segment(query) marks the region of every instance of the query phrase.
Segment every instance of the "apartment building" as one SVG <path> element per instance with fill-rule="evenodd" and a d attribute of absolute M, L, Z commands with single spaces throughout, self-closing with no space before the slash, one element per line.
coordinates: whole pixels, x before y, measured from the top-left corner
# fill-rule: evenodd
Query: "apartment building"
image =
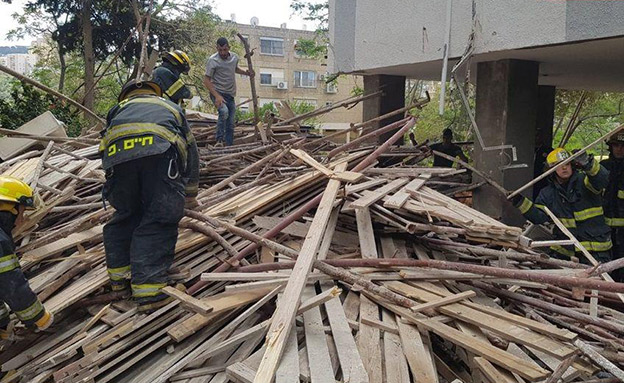
<path fill-rule="evenodd" d="M 27 75 L 31 73 L 38 60 L 37 56 L 33 54 L 28 53 L 26 54 L 9 54 L 3 57 L 4 59 L 3 61 L 6 66 L 15 71 L 21 74 Z"/>
<path fill-rule="evenodd" d="M 302 39 L 312 40 L 316 37 L 314 31 L 287 29 L 284 23 L 281 28 L 242 24 L 235 24 L 235 28 L 248 40 L 251 48 L 256 50 L 253 56 L 253 64 L 256 75 L 256 87 L 260 105 L 285 100 L 292 102 L 307 103 L 315 107 L 319 107 L 331 104 L 349 97 L 353 89 L 357 87 L 362 88 L 362 79 L 358 76 L 340 76 L 335 83 L 326 84 L 325 80 L 329 74 L 326 59 L 309 58 L 299 52 L 297 48 L 298 41 Z M 358 105 L 351 109 L 339 108 L 319 118 L 319 128 L 323 130 L 345 129 L 351 123 L 362 122 L 362 106 Z M 237 104 L 251 98 L 250 82 L 247 76 L 237 75 Z M 244 68 L 247 64 L 245 59 L 241 57 L 240 66 Z M 253 106 L 249 103 L 240 107 L 247 110 Z"/>

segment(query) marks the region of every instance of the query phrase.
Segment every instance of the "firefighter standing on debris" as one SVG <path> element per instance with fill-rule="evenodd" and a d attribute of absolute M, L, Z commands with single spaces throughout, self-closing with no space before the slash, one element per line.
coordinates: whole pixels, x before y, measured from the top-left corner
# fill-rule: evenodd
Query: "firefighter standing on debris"
<path fill-rule="evenodd" d="M 139 304 L 139 311 L 152 311 L 168 303 L 168 298 L 160 290 L 168 284 L 168 271 L 173 261 L 178 232 L 178 224 L 183 215 L 184 207 L 197 206 L 196 198 L 199 172 L 199 157 L 196 143 L 181 108 L 177 105 L 161 97 L 162 91 L 156 83 L 150 81 L 139 83 L 132 80 L 123 87 L 119 96 L 119 103 L 110 110 L 107 117 L 107 128 L 103 131 L 100 147 L 103 167 L 106 171 L 106 182 L 102 194 L 116 210 L 112 219 L 104 228 L 104 241 L 108 271 L 113 291 L 120 291 L 122 296 L 131 294 Z"/>
<path fill-rule="evenodd" d="M 545 223 L 551 219 L 540 207 L 546 206 L 599 262 L 606 262 L 611 260 L 610 250 L 612 246 L 610 235 L 610 230 L 606 223 L 602 205 L 602 192 L 607 185 L 609 172 L 590 155 L 584 153 L 575 160 L 575 166 L 583 171 L 577 171 L 570 162 L 557 168 L 547 184 L 540 192 L 534 203 L 529 199 L 517 194 L 511 201 L 528 220 L 535 224 Z M 549 167 L 554 167 L 571 156 L 564 148 L 556 148 L 548 154 L 546 161 Z M 565 259 L 575 255 L 574 246 L 551 246 L 551 252 L 554 257 Z M 556 236 L 559 240 L 568 239 L 558 229 Z"/>
<path fill-rule="evenodd" d="M 0 339 L 10 340 L 13 334 L 9 327 L 10 321 L 10 311 L 14 312 L 19 320 L 27 326 L 35 327 L 39 330 L 43 330 L 49 327 L 53 321 L 53 315 L 47 311 L 32 290 L 20 267 L 18 259 L 15 253 L 15 247 L 11 233 L 14 227 L 22 222 L 24 210 L 34 208 L 33 190 L 26 183 L 12 177 L 0 176 L 0 244 L 2 253 L 0 255 Z"/>
<path fill-rule="evenodd" d="M 183 99 L 187 99 L 191 98 L 191 92 L 180 78 L 181 74 L 188 74 L 191 68 L 190 64 L 190 60 L 187 54 L 179 49 L 171 52 L 166 52 L 163 56 L 162 61 L 162 65 L 155 69 L 152 75 L 152 80 L 160 86 L 164 94 L 173 102 L 180 105 Z"/>
<path fill-rule="evenodd" d="M 609 183 L 605 190 L 603 199 L 606 222 L 611 228 L 613 247 L 612 253 L 615 260 L 624 257 L 624 131 L 620 131 L 611 137 L 608 141 L 610 155 L 608 159 L 602 161 L 601 163 L 609 172 Z M 624 270 L 620 269 L 614 272 L 614 279 L 620 282 L 624 282 Z"/>

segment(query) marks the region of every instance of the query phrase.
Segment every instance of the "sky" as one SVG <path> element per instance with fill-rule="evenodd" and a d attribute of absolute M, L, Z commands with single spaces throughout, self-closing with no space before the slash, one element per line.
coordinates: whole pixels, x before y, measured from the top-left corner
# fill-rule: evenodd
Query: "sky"
<path fill-rule="evenodd" d="M 268 26 L 279 27 L 282 23 L 286 23 L 288 28 L 297 29 L 302 29 L 305 23 L 310 31 L 316 28 L 312 22 L 305 21 L 300 17 L 292 14 L 290 7 L 291 0 L 213 0 L 214 9 L 217 15 L 223 19 L 227 20 L 231 19 L 231 14 L 235 14 L 236 22 L 248 24 L 253 16 L 258 17 L 260 26 Z M 0 3 L 0 46 L 7 45 L 29 45 L 34 38 L 30 37 L 20 41 L 7 41 L 6 36 L 7 32 L 18 25 L 11 15 L 16 12 L 20 12 L 22 6 L 27 0 L 13 0 L 13 4 L 9 5 L 4 3 Z"/>

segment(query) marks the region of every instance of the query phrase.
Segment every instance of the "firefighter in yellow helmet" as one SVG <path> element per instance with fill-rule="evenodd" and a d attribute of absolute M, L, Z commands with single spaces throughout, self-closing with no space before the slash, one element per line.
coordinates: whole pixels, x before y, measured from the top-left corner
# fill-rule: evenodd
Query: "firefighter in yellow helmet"
<path fill-rule="evenodd" d="M 606 262 L 611 260 L 610 252 L 612 245 L 609 227 L 606 223 L 602 203 L 602 193 L 608 182 L 609 172 L 590 155 L 583 153 L 573 163 L 568 163 L 558 167 L 549 180 L 549 184 L 542 189 L 534 203 L 530 199 L 517 195 L 512 201 L 525 217 L 534 224 L 540 224 L 551 220 L 543 210 L 544 206 L 548 207 L 552 212 L 563 224 L 599 262 Z M 547 155 L 547 166 L 551 168 L 570 157 L 570 153 L 562 148 L 556 148 Z M 551 246 L 552 255 L 558 258 L 570 257 L 581 251 L 571 246 Z M 568 238 L 557 229 L 555 236 L 561 240 Z M 584 257 L 578 256 L 584 261 Z"/>
<path fill-rule="evenodd" d="M 15 313 L 16 317 L 27 326 L 42 330 L 47 328 L 53 323 L 53 315 L 47 311 L 32 290 L 20 267 L 19 261 L 15 253 L 15 247 L 11 233 L 14 227 L 22 222 L 25 209 L 32 209 L 34 206 L 33 191 L 27 184 L 20 180 L 12 177 L 0 176 L 0 245 L 1 249 L 0 258 L 0 339 L 11 339 L 12 333 L 8 328 L 10 321 L 10 312 Z"/>
<path fill-rule="evenodd" d="M 184 206 L 191 207 L 197 204 L 196 199 L 199 177 L 199 155 L 196 143 L 183 112 L 179 106 L 161 97 L 161 88 L 152 81 L 138 82 L 131 80 L 122 89 L 119 96 L 119 103 L 110 110 L 107 117 L 107 127 L 102 133 L 100 148 L 103 168 L 106 172 L 106 182 L 103 188 L 103 197 L 116 209 L 112 219 L 105 225 L 103 233 L 107 267 L 112 289 L 122 296 L 132 294 L 139 305 L 139 311 L 148 312 L 168 304 L 168 296 L 161 291 L 169 281 L 168 270 L 173 262 L 178 234 L 178 224 L 184 214 Z"/>
<path fill-rule="evenodd" d="M 160 86 L 163 91 L 163 95 L 176 104 L 181 104 L 182 100 L 191 98 L 191 92 L 180 78 L 182 74 L 188 74 L 191 67 L 189 58 L 187 54 L 179 49 L 174 51 L 164 53 L 162 59 L 162 65 L 155 69 L 152 75 L 152 80 Z"/>

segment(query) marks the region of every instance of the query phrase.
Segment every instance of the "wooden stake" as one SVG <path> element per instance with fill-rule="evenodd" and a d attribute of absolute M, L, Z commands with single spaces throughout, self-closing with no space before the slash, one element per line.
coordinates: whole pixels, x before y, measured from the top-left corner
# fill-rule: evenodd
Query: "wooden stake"
<path fill-rule="evenodd" d="M 252 97 L 252 101 L 254 117 L 254 120 L 253 120 L 256 132 L 256 138 L 258 133 L 258 125 L 260 121 L 259 113 L 258 108 L 258 98 L 256 90 L 255 77 L 255 73 L 253 70 L 252 55 L 255 53 L 250 48 L 247 40 L 238 32 L 237 35 L 241 41 L 244 47 L 246 53 L 245 57 L 247 60 L 248 69 L 251 73 L 249 77 L 250 79 L 250 86 Z"/>

